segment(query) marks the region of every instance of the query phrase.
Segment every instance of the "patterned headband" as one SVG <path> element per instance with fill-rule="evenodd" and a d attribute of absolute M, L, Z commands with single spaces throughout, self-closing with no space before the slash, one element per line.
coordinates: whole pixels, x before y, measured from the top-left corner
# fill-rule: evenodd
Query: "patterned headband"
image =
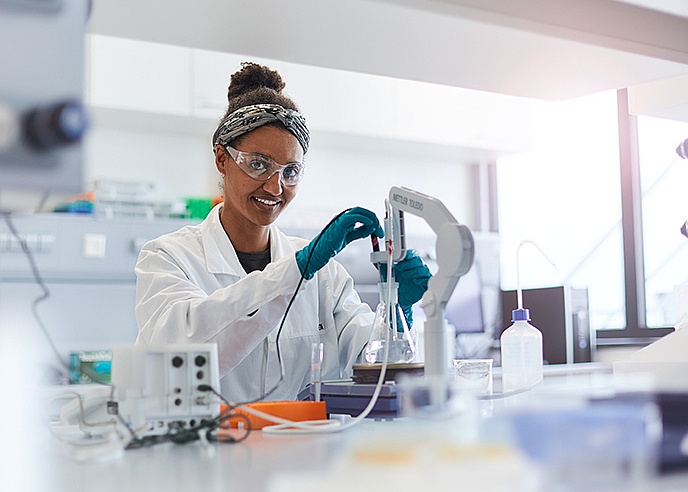
<path fill-rule="evenodd" d="M 257 104 L 243 107 L 226 116 L 220 123 L 213 136 L 213 148 L 218 144 L 225 146 L 240 136 L 269 123 L 280 122 L 296 137 L 303 149 L 305 154 L 308 150 L 310 139 L 310 134 L 305 119 L 299 112 L 273 104 Z"/>

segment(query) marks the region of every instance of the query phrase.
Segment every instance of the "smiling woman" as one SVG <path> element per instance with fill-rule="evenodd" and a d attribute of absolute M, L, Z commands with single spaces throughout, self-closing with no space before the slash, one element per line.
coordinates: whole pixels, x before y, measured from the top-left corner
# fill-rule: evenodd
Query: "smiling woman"
<path fill-rule="evenodd" d="M 223 193 L 224 203 L 220 213 L 222 225 L 238 252 L 247 253 L 265 252 L 266 256 L 260 270 L 269 263 L 269 225 L 273 223 L 296 195 L 296 186 L 301 176 L 303 165 L 302 160 L 309 147 L 310 137 L 305 118 L 299 113 L 297 105 L 282 93 L 285 85 L 279 73 L 254 63 L 244 63 L 241 70 L 232 75 L 228 93 L 228 108 L 213 136 L 216 167 L 222 176 L 221 189 Z"/>
<path fill-rule="evenodd" d="M 214 163 L 222 178 L 223 203 L 217 205 L 203 222 L 157 238 L 143 246 L 137 262 L 137 297 L 136 314 L 139 327 L 138 344 L 218 343 L 222 394 L 234 403 L 268 399 L 293 399 L 308 384 L 312 343 L 323 344 L 322 378 L 338 379 L 350 377 L 354 363 L 359 361 L 371 329 L 374 315 L 354 290 L 352 277 L 332 258 L 352 241 L 374 233 L 381 238 L 384 234 L 375 213 L 356 206 L 338 215 L 312 242 L 284 235 L 274 223 L 295 197 L 304 173 L 303 160 L 311 141 L 306 121 L 294 103 L 281 92 L 285 85 L 278 73 L 256 63 L 245 63 L 230 79 L 227 110 L 212 137 Z M 398 274 L 400 299 L 406 292 L 410 305 L 418 301 L 427 287 L 429 271 L 418 257 L 407 259 L 423 265 L 405 278 Z"/>
<path fill-rule="evenodd" d="M 215 158 L 217 169 L 223 177 L 224 203 L 221 213 L 222 225 L 238 251 L 254 253 L 267 250 L 269 239 L 269 225 L 275 221 L 296 195 L 297 183 L 286 184 L 281 170 L 274 169 L 271 177 L 267 171 L 255 177 L 251 169 L 260 169 L 260 161 L 254 157 L 252 166 L 248 168 L 244 158 L 245 154 L 243 150 L 236 153 L 236 159 L 230 155 L 231 146 L 223 147 L 219 142 L 215 149 Z M 280 161 L 284 163 L 300 162 L 304 152 L 296 138 L 287 130 L 273 126 L 263 126 L 252 131 L 244 137 L 239 145 L 253 156 L 262 156 L 262 160 Z M 292 165 L 288 165 L 281 169 L 287 169 Z"/>

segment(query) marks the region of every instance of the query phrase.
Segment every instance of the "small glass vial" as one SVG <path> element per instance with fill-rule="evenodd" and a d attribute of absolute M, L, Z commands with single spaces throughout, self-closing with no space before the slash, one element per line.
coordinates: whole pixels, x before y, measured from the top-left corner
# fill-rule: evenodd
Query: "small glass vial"
<path fill-rule="evenodd" d="M 397 291 L 398 285 L 395 281 L 392 285 L 390 304 L 393 309 L 388 309 L 388 282 L 378 283 L 380 294 L 380 300 L 375 312 L 375 316 L 370 337 L 364 352 L 366 362 L 372 364 L 383 362 L 385 343 L 389 341 L 387 363 L 402 363 L 414 361 L 416 353 L 416 345 L 415 334 L 408 326 L 403 311 L 397 301 Z"/>
<path fill-rule="evenodd" d="M 534 326 L 529 323 L 530 319 L 528 309 L 517 309 L 512 311 L 512 318 L 513 324 L 503 332 L 500 339 L 502 375 L 502 388 L 503 392 L 516 391 L 524 391 L 531 388 L 541 382 L 543 378 L 543 358 L 542 333 Z"/>

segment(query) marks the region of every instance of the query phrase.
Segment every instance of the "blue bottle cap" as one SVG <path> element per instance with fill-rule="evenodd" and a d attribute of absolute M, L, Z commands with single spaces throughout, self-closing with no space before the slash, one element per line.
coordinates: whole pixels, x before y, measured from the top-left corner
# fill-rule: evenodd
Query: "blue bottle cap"
<path fill-rule="evenodd" d="M 530 310 L 525 308 L 522 308 L 518 309 L 512 310 L 512 322 L 523 320 L 528 321 L 530 321 L 529 311 Z"/>

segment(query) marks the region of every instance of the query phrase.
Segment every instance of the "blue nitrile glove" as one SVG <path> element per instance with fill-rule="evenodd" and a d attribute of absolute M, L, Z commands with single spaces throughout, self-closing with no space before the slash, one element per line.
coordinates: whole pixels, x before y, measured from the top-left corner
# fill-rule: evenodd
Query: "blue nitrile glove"
<path fill-rule="evenodd" d="M 373 233 L 379 237 L 384 237 L 384 232 L 375 213 L 360 207 L 356 207 L 343 213 L 337 217 L 315 238 L 304 248 L 296 252 L 296 260 L 303 277 L 309 279 L 333 257 L 352 241 L 368 236 Z"/>
<path fill-rule="evenodd" d="M 432 276 L 429 269 L 414 250 L 408 250 L 403 260 L 394 265 L 394 272 L 395 280 L 398 284 L 398 302 L 403 311 L 407 321 L 408 326 L 411 327 L 413 322 L 412 309 L 412 305 L 420 300 L 428 287 L 428 281 Z M 386 281 L 386 263 L 381 264 L 382 281 Z"/>

